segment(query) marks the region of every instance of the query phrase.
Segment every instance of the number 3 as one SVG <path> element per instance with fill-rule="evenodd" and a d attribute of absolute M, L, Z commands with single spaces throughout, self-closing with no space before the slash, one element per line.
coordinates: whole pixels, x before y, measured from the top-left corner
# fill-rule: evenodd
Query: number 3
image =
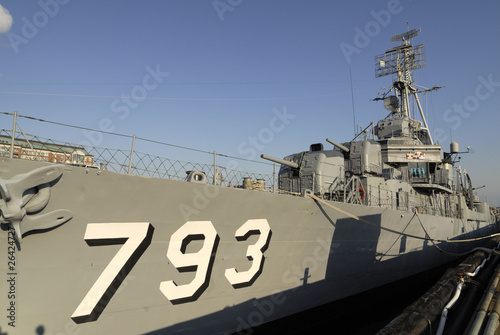
<path fill-rule="evenodd" d="M 235 236 L 238 241 L 246 240 L 251 235 L 257 233 L 261 234 L 256 244 L 249 246 L 247 250 L 247 258 L 253 261 L 249 270 L 243 272 L 239 272 L 234 268 L 227 269 L 225 272 L 226 277 L 233 287 L 238 288 L 252 285 L 253 283 L 258 277 L 262 271 L 264 263 L 264 257 L 263 253 L 267 248 L 269 244 L 271 235 L 270 227 L 266 219 L 252 219 L 254 220 L 249 220 L 236 231 Z"/>

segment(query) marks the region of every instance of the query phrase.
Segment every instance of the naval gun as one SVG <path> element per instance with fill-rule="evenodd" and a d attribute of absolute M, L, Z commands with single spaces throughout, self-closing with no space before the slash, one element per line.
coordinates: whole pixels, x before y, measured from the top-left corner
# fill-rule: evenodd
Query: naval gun
<path fill-rule="evenodd" d="M 261 153 L 261 158 L 274 162 L 278 164 L 284 165 L 291 168 L 296 169 L 300 168 L 299 167 L 299 164 L 286 160 L 273 157 L 262 154 Z"/>
<path fill-rule="evenodd" d="M 345 146 L 331 140 L 327 138 L 326 141 L 343 151 L 345 154 L 349 154 L 350 153 L 350 149 Z"/>
<path fill-rule="evenodd" d="M 278 175 L 278 186 L 280 190 L 293 193 L 301 193 L 305 190 L 310 190 L 315 194 L 323 196 L 331 191 L 345 176 L 345 165 L 343 152 L 335 150 L 323 150 L 323 146 L 311 145 L 310 151 L 305 151 L 287 156 L 282 159 L 272 157 L 262 154 L 262 158 L 281 165 Z"/>

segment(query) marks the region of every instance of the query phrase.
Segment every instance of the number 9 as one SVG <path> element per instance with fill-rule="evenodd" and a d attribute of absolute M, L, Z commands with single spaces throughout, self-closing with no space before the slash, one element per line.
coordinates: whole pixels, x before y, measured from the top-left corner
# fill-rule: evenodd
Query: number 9
<path fill-rule="evenodd" d="M 197 300 L 198 298 L 208 286 L 210 275 L 209 271 L 213 263 L 215 253 L 218 244 L 219 238 L 215 229 L 210 221 L 188 221 L 173 234 L 170 241 L 167 253 L 167 257 L 176 268 L 180 271 L 196 271 L 195 278 L 188 284 L 178 286 L 174 281 L 165 281 L 160 283 L 160 291 L 174 304 L 182 303 Z M 198 252 L 192 253 L 185 253 L 187 245 L 192 241 L 203 238 L 203 246 Z"/>

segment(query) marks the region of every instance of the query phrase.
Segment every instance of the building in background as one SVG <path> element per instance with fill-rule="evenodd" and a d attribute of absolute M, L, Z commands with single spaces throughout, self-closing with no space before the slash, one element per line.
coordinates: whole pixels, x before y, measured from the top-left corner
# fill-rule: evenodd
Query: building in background
<path fill-rule="evenodd" d="M 45 161 L 54 163 L 58 163 L 89 166 L 94 166 L 94 156 L 88 153 L 83 147 L 52 143 L 46 143 L 34 140 L 16 139 L 14 140 L 13 157 L 23 159 Z M 0 156 L 10 156 L 12 138 L 8 136 L 0 135 Z"/>

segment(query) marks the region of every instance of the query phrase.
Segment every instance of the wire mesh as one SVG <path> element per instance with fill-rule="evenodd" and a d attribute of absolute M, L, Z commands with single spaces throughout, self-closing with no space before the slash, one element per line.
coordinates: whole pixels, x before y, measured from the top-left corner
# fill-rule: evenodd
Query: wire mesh
<path fill-rule="evenodd" d="M 55 154 L 70 155 L 76 150 L 80 150 L 92 157 L 92 167 L 100 168 L 119 173 L 126 173 L 143 176 L 179 180 L 185 180 L 190 171 L 199 171 L 205 173 L 209 182 L 213 183 L 214 179 L 219 180 L 221 185 L 237 187 L 242 185 L 244 179 L 249 178 L 257 180 L 262 178 L 269 187 L 274 184 L 274 174 L 255 173 L 227 168 L 221 165 L 214 166 L 213 157 L 216 153 L 205 153 L 207 157 L 206 162 L 190 162 L 173 159 L 136 151 L 88 146 L 84 146 L 42 138 L 33 135 L 17 134 L 13 144 L 16 148 L 17 157 L 26 159 L 50 161 L 49 157 L 55 157 Z M 9 156 L 11 151 L 12 130 L 1 129 L 0 134 L 0 156 Z M 129 160 L 132 155 L 132 162 Z M 50 152 L 51 156 L 46 153 Z"/>

